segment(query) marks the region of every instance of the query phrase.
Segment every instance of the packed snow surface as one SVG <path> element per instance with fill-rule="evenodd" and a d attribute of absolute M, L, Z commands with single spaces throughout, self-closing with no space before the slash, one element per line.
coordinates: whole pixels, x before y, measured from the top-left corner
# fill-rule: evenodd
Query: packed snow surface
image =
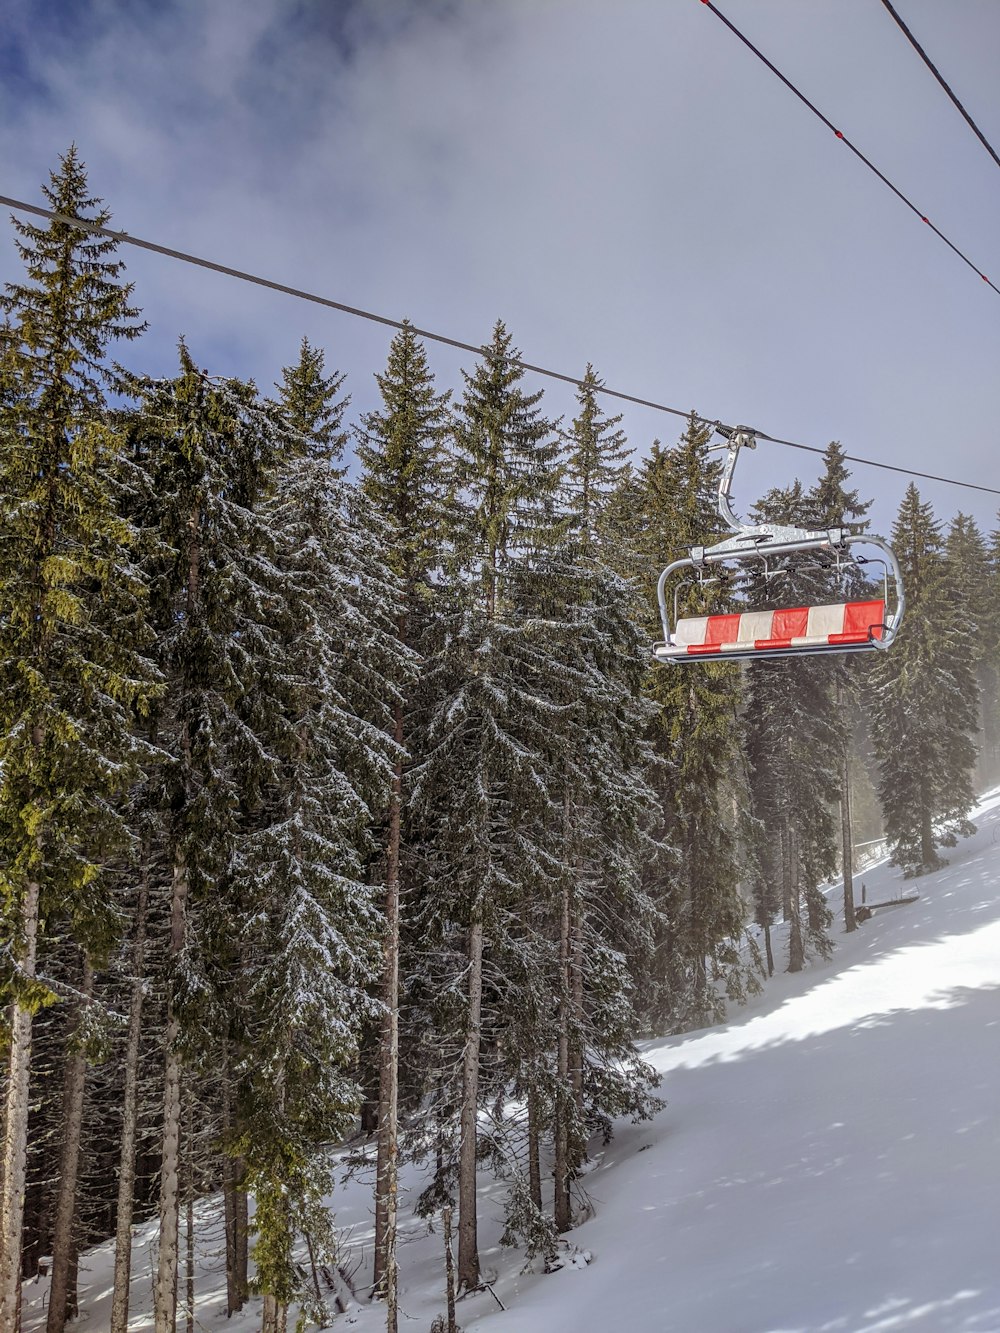
<path fill-rule="evenodd" d="M 851 937 L 838 933 L 834 958 L 793 976 L 779 972 L 761 995 L 724 1026 L 647 1044 L 646 1056 L 662 1073 L 667 1106 L 653 1122 L 620 1125 L 610 1146 L 595 1143 L 579 1196 L 593 1214 L 568 1236 L 567 1265 L 551 1275 L 524 1268 L 523 1255 L 499 1248 L 503 1186 L 484 1176 L 481 1187 L 481 1259 L 493 1288 L 459 1300 L 457 1320 L 466 1333 L 862 1333 L 1000 1332 L 1000 1265 L 997 1230 L 1000 1195 L 1000 791 L 986 798 L 976 815 L 979 832 L 952 850 L 947 868 L 910 883 L 885 864 L 863 874 L 869 903 L 919 891 L 914 903 L 882 908 Z M 441 1228 L 409 1214 L 422 1180 L 412 1166 L 404 1174 L 400 1329 L 424 1333 L 444 1306 Z M 248 1330 L 261 1326 L 258 1300 L 227 1322 L 219 1200 L 202 1200 L 196 1211 L 196 1328 Z M 384 1327 L 384 1310 L 362 1300 L 371 1247 L 371 1171 L 345 1184 L 332 1201 L 362 1303 L 332 1325 L 370 1333 Z M 98 1333 L 109 1328 L 112 1247 L 105 1244 L 81 1258 L 81 1326 Z M 149 1330 L 156 1226 L 136 1228 L 131 1331 Z M 43 1328 L 46 1281 L 25 1284 L 26 1330 Z M 775 930 L 776 966 L 784 967 L 782 932 Z M 185 1328 L 183 1281 L 178 1327 Z"/>

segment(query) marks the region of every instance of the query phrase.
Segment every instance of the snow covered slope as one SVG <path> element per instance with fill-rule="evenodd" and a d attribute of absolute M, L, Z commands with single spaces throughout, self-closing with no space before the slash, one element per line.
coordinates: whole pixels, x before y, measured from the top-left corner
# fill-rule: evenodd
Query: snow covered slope
<path fill-rule="evenodd" d="M 519 1300 L 517 1330 L 628 1330 L 632 1333 L 868 1333 L 877 1330 L 1000 1330 L 1000 843 L 1000 807 L 994 797 L 978 817 L 979 833 L 952 850 L 950 866 L 917 882 L 919 902 L 880 911 L 852 937 L 840 936 L 834 959 L 799 976 L 776 978 L 755 1011 L 723 1027 L 655 1046 L 648 1055 L 662 1072 L 669 1105 L 654 1125 L 623 1128 L 588 1183 L 600 1212 L 572 1236 L 597 1256 L 584 1272 L 564 1271 L 533 1285 Z M 886 866 L 864 875 L 870 901 L 902 891 L 900 874 Z M 475 1326 L 500 1332 L 502 1316 Z"/>
<path fill-rule="evenodd" d="M 498 1186 L 483 1180 L 483 1263 L 495 1278 L 493 1290 L 459 1301 L 458 1318 L 466 1333 L 927 1333 L 1000 1331 L 1000 1250 L 995 1229 L 1000 1210 L 1000 791 L 976 814 L 980 832 L 953 849 L 947 869 L 907 884 L 887 865 L 864 873 L 870 902 L 917 888 L 917 903 L 880 910 L 851 937 L 838 935 L 835 957 L 795 977 L 778 974 L 760 997 L 725 1026 L 650 1045 L 646 1055 L 663 1073 L 667 1108 L 651 1123 L 621 1126 L 584 1181 L 595 1215 L 568 1238 L 594 1261 L 549 1275 L 522 1272 L 519 1256 L 497 1248 L 501 1206 Z M 400 1241 L 402 1328 L 424 1333 L 444 1304 L 440 1234 L 411 1219 Z M 259 1328 L 258 1303 L 230 1322 L 224 1319 L 217 1200 L 199 1205 L 197 1317 L 200 1328 Z M 110 1252 L 104 1245 L 80 1263 L 86 1329 L 99 1333 L 108 1327 Z M 350 1183 L 332 1202 L 362 1261 L 370 1256 L 370 1180 Z M 149 1329 L 153 1227 L 137 1236 L 132 1330 Z M 380 1309 L 367 1306 L 337 1320 L 357 1333 L 373 1333 L 385 1323 Z M 25 1286 L 26 1328 L 43 1327 L 44 1282 Z"/>

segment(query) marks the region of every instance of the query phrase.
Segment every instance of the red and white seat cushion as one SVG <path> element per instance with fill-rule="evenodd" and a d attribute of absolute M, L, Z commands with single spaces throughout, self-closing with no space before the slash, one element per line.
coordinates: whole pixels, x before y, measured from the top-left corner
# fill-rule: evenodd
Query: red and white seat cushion
<path fill-rule="evenodd" d="M 866 644 L 883 637 L 885 608 L 883 600 L 678 619 L 672 643 L 657 646 L 656 655 L 660 657 L 738 653 L 750 655 L 761 652 Z"/>

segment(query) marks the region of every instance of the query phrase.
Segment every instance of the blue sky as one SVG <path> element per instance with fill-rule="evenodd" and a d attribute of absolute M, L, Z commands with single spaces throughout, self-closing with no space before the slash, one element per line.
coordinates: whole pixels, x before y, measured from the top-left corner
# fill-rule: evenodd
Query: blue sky
<path fill-rule="evenodd" d="M 74 140 L 120 228 L 475 343 L 502 316 L 526 359 L 578 374 L 589 360 L 615 388 L 820 446 L 835 438 L 850 452 L 1000 486 L 1000 299 L 911 216 L 696 0 L 352 0 L 348 3 L 227 0 L 136 3 L 132 0 L 7 0 L 0 44 L 0 193 L 33 200 L 59 153 Z M 996 281 L 1000 173 L 876 0 L 718 0 L 720 8 Z M 268 387 L 306 333 L 346 375 L 356 411 L 372 407 L 389 332 L 137 251 L 125 256 L 151 331 L 128 359 L 150 373 L 170 372 L 179 334 L 213 372 L 251 375 Z M 1000 6 L 992 0 L 898 0 L 897 7 L 990 139 L 1000 145 Z M 742 466 L 735 491 L 744 510 L 767 486 L 810 475 L 808 457 L 764 444 Z M 887 531 L 906 484 L 900 476 L 857 469 L 880 529 Z M 996 497 L 922 485 L 942 519 L 962 508 L 995 527 Z M 636 450 L 677 437 L 676 419 L 630 408 L 625 423 Z M 431 346 L 441 387 L 457 386 L 470 357 Z M 572 391 L 545 386 L 552 415 L 573 411 Z M 0 281 L 18 275 L 13 242 L 0 239 Z"/>

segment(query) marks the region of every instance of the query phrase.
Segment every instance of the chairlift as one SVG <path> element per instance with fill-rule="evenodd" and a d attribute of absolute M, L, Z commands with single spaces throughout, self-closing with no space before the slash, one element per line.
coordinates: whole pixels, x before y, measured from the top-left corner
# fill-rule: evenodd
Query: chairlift
<path fill-rule="evenodd" d="M 669 565 L 658 578 L 657 597 L 665 640 L 652 648 L 657 660 L 682 663 L 708 660 L 749 661 L 823 654 L 840 654 L 889 649 L 896 635 L 904 612 L 904 589 L 898 562 L 887 542 L 877 537 L 857 534 L 842 526 L 818 531 L 770 523 L 742 524 L 732 508 L 730 492 L 740 448 L 756 448 L 755 432 L 745 427 L 730 428 L 717 423 L 715 428 L 728 443 L 716 447 L 728 451 L 718 490 L 719 513 L 731 534 L 714 546 L 692 548 L 688 556 Z M 775 609 L 689 616 L 678 615 L 681 593 L 692 583 L 705 590 L 736 578 L 760 583 L 779 600 L 781 585 L 789 574 L 828 580 L 831 572 L 841 575 L 860 569 L 871 582 L 868 566 L 881 567 L 880 594 L 867 600 L 818 605 L 779 605 Z"/>

